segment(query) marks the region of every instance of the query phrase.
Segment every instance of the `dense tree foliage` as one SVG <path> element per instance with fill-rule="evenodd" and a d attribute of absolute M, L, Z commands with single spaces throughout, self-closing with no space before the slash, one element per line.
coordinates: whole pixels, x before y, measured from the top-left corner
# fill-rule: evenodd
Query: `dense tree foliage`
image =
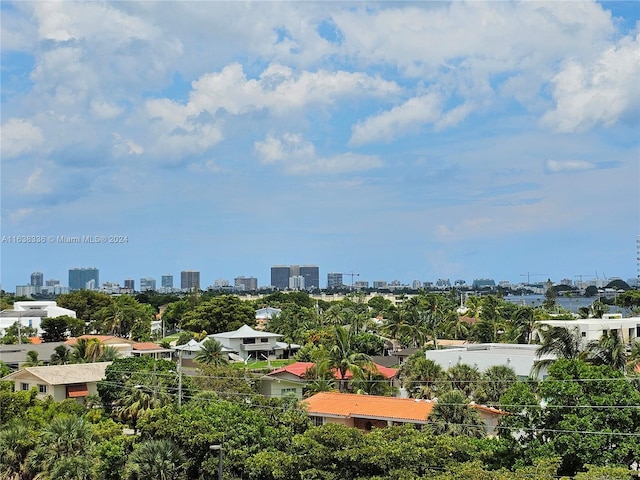
<path fill-rule="evenodd" d="M 232 295 L 223 295 L 203 302 L 193 309 L 183 315 L 180 323 L 180 327 L 191 332 L 205 332 L 208 334 L 212 334 L 235 330 L 239 328 L 244 324 L 251 326 L 255 326 L 255 311 L 251 306 L 237 297 Z"/>

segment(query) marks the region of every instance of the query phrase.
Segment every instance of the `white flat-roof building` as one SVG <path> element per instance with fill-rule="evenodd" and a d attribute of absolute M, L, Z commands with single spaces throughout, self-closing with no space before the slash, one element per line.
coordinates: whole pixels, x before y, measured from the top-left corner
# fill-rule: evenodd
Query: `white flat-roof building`
<path fill-rule="evenodd" d="M 42 318 L 53 318 L 66 315 L 71 317 L 76 318 L 76 312 L 67 308 L 58 307 L 56 301 L 20 301 L 14 303 L 13 309 L 4 310 L 0 312 L 0 334 L 5 335 L 5 329 L 17 322 L 22 326 L 36 328 L 38 336 L 41 333 L 40 326 Z"/>
<path fill-rule="evenodd" d="M 568 320 L 545 320 L 537 322 L 538 324 L 547 325 L 551 327 L 562 327 L 567 328 L 570 332 L 576 329 L 581 339 L 583 348 L 589 342 L 599 340 L 605 330 L 615 333 L 620 333 L 625 343 L 631 343 L 637 341 L 640 337 L 640 317 L 633 317 L 623 318 L 621 314 L 606 314 L 601 318 L 576 319 Z M 534 338 L 541 339 L 542 335 L 537 329 L 534 333 Z"/>
<path fill-rule="evenodd" d="M 513 369 L 517 376 L 524 379 L 529 377 L 535 362 L 542 359 L 555 359 L 555 356 L 544 356 L 539 358 L 535 355 L 540 345 L 516 344 L 487 343 L 483 344 L 469 344 L 459 347 L 436 350 L 426 350 L 425 357 L 432 360 L 445 370 L 457 364 L 465 364 L 477 368 L 479 372 L 484 372 L 490 367 L 500 365 L 508 366 Z M 546 369 L 539 373 L 539 378 L 543 378 L 546 373 Z"/>

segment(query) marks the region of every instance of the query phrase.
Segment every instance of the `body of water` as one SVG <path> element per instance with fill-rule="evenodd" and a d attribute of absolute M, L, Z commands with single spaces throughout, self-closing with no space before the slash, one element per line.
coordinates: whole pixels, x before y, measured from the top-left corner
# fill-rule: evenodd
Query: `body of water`
<path fill-rule="evenodd" d="M 582 307 L 589 307 L 598 297 L 572 297 L 570 298 L 562 296 L 556 297 L 556 303 L 562 308 L 575 313 Z M 526 305 L 536 307 L 542 305 L 545 299 L 545 295 L 533 295 L 514 295 L 504 297 L 504 300 L 520 305 Z M 615 306 L 609 306 L 609 312 L 612 313 L 620 312 L 626 314 L 625 310 Z"/>

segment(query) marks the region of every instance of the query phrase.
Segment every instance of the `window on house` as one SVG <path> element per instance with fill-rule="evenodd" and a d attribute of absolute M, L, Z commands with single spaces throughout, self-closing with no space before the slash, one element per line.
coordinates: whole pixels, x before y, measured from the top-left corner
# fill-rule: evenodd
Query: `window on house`
<path fill-rule="evenodd" d="M 243 344 L 254 344 L 256 343 L 256 339 L 254 338 L 243 338 Z"/>
<path fill-rule="evenodd" d="M 319 416 L 311 416 L 311 420 L 312 420 L 314 426 L 322 426 L 324 423 L 324 418 Z"/>
<path fill-rule="evenodd" d="M 43 384 L 39 385 L 39 393 L 47 393 L 47 385 L 41 385 Z"/>
<path fill-rule="evenodd" d="M 261 343 L 268 343 L 268 338 L 262 338 L 260 339 Z"/>
<path fill-rule="evenodd" d="M 282 388 L 281 391 L 281 396 L 283 396 L 292 395 L 290 394 L 296 395 L 297 393 L 297 388 Z"/>
<path fill-rule="evenodd" d="M 581 336 L 584 337 L 586 337 L 587 333 L 588 332 L 583 332 L 585 331 L 581 332 Z"/>
<path fill-rule="evenodd" d="M 30 390 L 29 389 L 29 384 L 27 383 L 21 383 L 21 390 L 26 391 Z"/>

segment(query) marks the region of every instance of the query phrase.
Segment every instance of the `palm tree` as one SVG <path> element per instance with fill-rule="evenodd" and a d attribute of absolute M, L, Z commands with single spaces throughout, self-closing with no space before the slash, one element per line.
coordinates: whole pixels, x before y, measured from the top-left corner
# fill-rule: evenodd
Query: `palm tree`
<path fill-rule="evenodd" d="M 335 391 L 335 381 L 331 379 L 324 379 L 320 378 L 315 380 L 310 383 L 306 384 L 304 391 L 304 396 L 309 397 L 317 393 Z"/>
<path fill-rule="evenodd" d="M 363 377 L 362 368 L 374 369 L 375 367 L 370 356 L 354 350 L 352 344 L 352 337 L 349 331 L 345 328 L 339 325 L 334 327 L 335 341 L 329 350 L 325 350 L 324 354 L 318 363 L 317 369 L 320 376 L 327 372 L 335 370 L 339 376 L 339 390 L 343 392 L 346 388 L 346 374 L 350 371 L 354 377 Z"/>
<path fill-rule="evenodd" d="M 510 367 L 503 365 L 495 365 L 488 368 L 482 375 L 480 383 L 480 392 L 481 400 L 492 406 L 498 406 L 500 398 L 509 387 L 518 380 L 514 370 Z"/>
<path fill-rule="evenodd" d="M 71 355 L 72 361 L 74 363 L 92 363 L 100 361 L 104 353 L 105 346 L 101 341 L 96 338 L 79 338 L 73 347 L 73 351 Z"/>
<path fill-rule="evenodd" d="M 212 338 L 208 338 L 203 342 L 200 350 L 194 358 L 196 362 L 217 367 L 223 366 L 228 364 L 228 360 L 223 352 L 222 344 L 217 340 Z"/>
<path fill-rule="evenodd" d="M 170 403 L 171 399 L 163 386 L 158 383 L 156 378 L 153 385 L 149 386 L 145 385 L 136 385 L 130 384 L 126 386 L 126 393 L 116 401 L 116 413 L 119 419 L 130 424 L 135 432 L 138 419 L 146 412 L 151 409 L 160 408 Z"/>
<path fill-rule="evenodd" d="M 479 385 L 481 376 L 477 368 L 460 362 L 459 364 L 453 365 L 448 369 L 446 373 L 450 389 L 454 390 L 458 390 L 468 397 L 471 397 Z"/>
<path fill-rule="evenodd" d="M 456 390 L 452 390 L 442 395 L 437 401 L 429 418 L 428 427 L 433 433 L 438 435 L 461 436 L 466 436 L 476 438 L 481 438 L 485 436 L 485 430 L 484 425 L 477 411 L 469 406 L 469 399 L 460 391 Z"/>
<path fill-rule="evenodd" d="M 627 359 L 626 346 L 618 330 L 604 330 L 600 339 L 588 343 L 586 348 L 585 355 L 587 361 L 596 365 L 607 365 L 616 370 L 620 370 L 624 372 L 626 369 Z"/>
<path fill-rule="evenodd" d="M 552 327 L 542 326 L 540 330 L 543 340 L 536 352 L 536 357 L 540 358 L 546 355 L 556 356 L 556 358 L 575 359 L 582 357 L 582 351 L 579 331 L 576 326 L 572 331 L 565 327 Z M 536 360 L 532 370 L 532 375 L 537 377 L 541 370 L 548 367 L 555 359 L 551 358 Z"/>
<path fill-rule="evenodd" d="M 64 365 L 70 362 L 71 357 L 70 356 L 70 350 L 64 345 L 59 345 L 54 349 L 54 353 L 51 356 L 50 364 L 55 365 Z"/>
<path fill-rule="evenodd" d="M 54 418 L 41 434 L 38 446 L 29 454 L 28 464 L 32 472 L 47 473 L 47 478 L 76 478 L 83 479 L 88 478 L 86 467 L 86 458 L 81 461 L 85 453 L 90 449 L 94 442 L 92 430 L 88 422 L 81 417 L 63 414 Z M 76 470 L 75 475 L 71 477 L 63 475 L 63 471 L 68 473 L 69 468 Z M 71 465 L 67 462 L 70 458 L 78 460 Z"/>
<path fill-rule="evenodd" d="M 25 462 L 29 452 L 35 446 L 35 438 L 25 423 L 17 419 L 15 419 L 8 424 L 4 425 L 0 433 L 0 478 L 10 480 L 20 480 L 25 472 Z"/>
<path fill-rule="evenodd" d="M 441 367 L 431 359 L 426 359 L 422 353 L 419 357 L 410 357 L 403 365 L 400 370 L 400 374 L 403 379 L 403 384 L 411 396 L 417 398 L 434 398 L 442 388 L 445 375 Z"/>
<path fill-rule="evenodd" d="M 187 458 L 183 451 L 173 442 L 167 439 L 151 439 L 143 442 L 135 446 L 133 453 L 129 456 L 125 469 L 125 474 L 127 479 L 134 480 L 150 479 L 151 480 L 171 480 L 181 478 L 185 475 L 186 462 Z"/>
<path fill-rule="evenodd" d="M 115 360 L 115 359 L 120 357 L 120 353 L 115 347 L 107 345 L 108 346 L 104 346 L 102 353 L 98 361 L 103 362 L 107 362 Z"/>
<path fill-rule="evenodd" d="M 39 360 L 38 356 L 38 352 L 34 350 L 29 350 L 26 355 L 26 361 L 21 365 L 24 367 L 31 367 L 40 366 L 44 365 L 43 361 Z"/>

